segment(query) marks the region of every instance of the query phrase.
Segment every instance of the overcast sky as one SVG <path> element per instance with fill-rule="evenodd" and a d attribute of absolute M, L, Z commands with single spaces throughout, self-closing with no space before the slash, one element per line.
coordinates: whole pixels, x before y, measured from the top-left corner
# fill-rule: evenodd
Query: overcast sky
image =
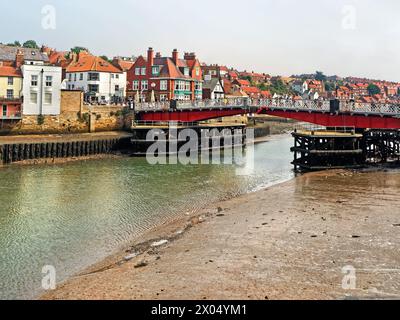
<path fill-rule="evenodd" d="M 243 69 L 282 75 L 309 73 L 320 70 L 328 74 L 363 76 L 396 81 L 400 81 L 400 1 L 396 0 L 199 0 L 67 0 L 1 0 L 0 9 L 2 13 L 0 33 L 0 42 L 6 43 L 16 40 L 34 39 L 60 50 L 68 49 L 76 45 L 88 47 L 94 54 L 104 54 L 108 56 L 145 54 L 149 46 L 165 55 L 170 55 L 172 49 L 177 48 L 180 52 L 195 51 L 201 61 L 228 65 Z M 55 8 L 55 20 L 50 5 Z"/>

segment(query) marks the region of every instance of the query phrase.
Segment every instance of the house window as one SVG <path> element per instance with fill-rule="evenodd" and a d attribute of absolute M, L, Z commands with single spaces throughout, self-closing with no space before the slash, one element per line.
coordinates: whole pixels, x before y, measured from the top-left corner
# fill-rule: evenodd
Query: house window
<path fill-rule="evenodd" d="M 46 76 L 46 87 L 52 87 L 52 81 L 53 77 L 51 76 Z"/>
<path fill-rule="evenodd" d="M 154 75 L 158 75 L 159 73 L 159 66 L 153 66 L 152 69 L 152 74 Z"/>
<path fill-rule="evenodd" d="M 37 96 L 38 96 L 36 92 L 31 92 L 30 95 L 30 102 L 34 104 L 37 104 Z"/>
<path fill-rule="evenodd" d="M 160 97 L 160 101 L 162 101 L 162 102 L 167 100 L 167 95 L 165 94 L 161 94 Z"/>
<path fill-rule="evenodd" d="M 98 93 L 99 89 L 99 85 L 89 84 L 88 87 L 89 92 L 91 92 Z"/>
<path fill-rule="evenodd" d="M 191 83 L 189 82 L 185 82 L 185 90 L 187 91 L 191 91 Z"/>
<path fill-rule="evenodd" d="M 89 73 L 88 76 L 88 80 L 91 81 L 99 81 L 99 73 Z"/>
<path fill-rule="evenodd" d="M 117 79 L 119 79 L 119 74 L 116 74 L 115 77 Z"/>
<path fill-rule="evenodd" d="M 200 68 L 198 67 L 197 66 L 195 70 L 197 70 L 195 72 L 197 77 L 198 76 L 200 75 Z"/>
<path fill-rule="evenodd" d="M 184 70 L 184 74 L 185 76 L 189 76 L 189 68 L 185 67 Z"/>
<path fill-rule="evenodd" d="M 68 77 L 69 81 L 72 81 L 72 74 L 70 74 L 72 73 L 68 74 Z"/>
<path fill-rule="evenodd" d="M 139 88 L 139 81 L 135 80 L 132 82 L 132 89 L 134 90 L 138 90 Z"/>
<path fill-rule="evenodd" d="M 111 74 L 111 78 L 114 79 L 114 74 Z"/>
<path fill-rule="evenodd" d="M 14 90 L 12 89 L 7 89 L 7 99 L 13 99 L 14 95 Z"/>
<path fill-rule="evenodd" d="M 119 85 L 115 85 L 115 92 L 119 92 Z"/>
<path fill-rule="evenodd" d="M 140 75 L 141 70 L 142 69 L 138 67 L 136 68 L 135 69 L 135 75 Z"/>
<path fill-rule="evenodd" d="M 13 85 L 14 83 L 13 79 L 15 78 L 12 77 L 8 77 L 8 85 Z"/>
<path fill-rule="evenodd" d="M 83 73 L 80 73 L 80 78 L 79 78 L 81 82 L 83 79 Z"/>
<path fill-rule="evenodd" d="M 148 88 L 148 82 L 149 81 L 145 80 L 141 82 L 141 90 L 147 90 Z"/>
<path fill-rule="evenodd" d="M 2 111 L 3 117 L 7 117 L 7 105 L 3 105 L 2 107 Z"/>
<path fill-rule="evenodd" d="M 202 83 L 200 82 L 196 82 L 195 86 L 195 90 L 200 91 L 202 90 Z"/>
<path fill-rule="evenodd" d="M 74 77 L 74 81 L 77 81 L 77 74 L 75 72 Z"/>
<path fill-rule="evenodd" d="M 160 81 L 160 90 L 164 91 L 167 90 L 168 90 L 168 84 L 167 80 L 164 80 Z"/>
<path fill-rule="evenodd" d="M 44 98 L 44 103 L 47 104 L 52 104 L 52 93 L 45 93 Z"/>
<path fill-rule="evenodd" d="M 31 78 L 31 86 L 36 87 L 38 84 L 38 76 L 36 75 L 32 75 Z"/>
<path fill-rule="evenodd" d="M 141 70 L 141 75 L 146 75 L 146 67 L 142 67 Z"/>

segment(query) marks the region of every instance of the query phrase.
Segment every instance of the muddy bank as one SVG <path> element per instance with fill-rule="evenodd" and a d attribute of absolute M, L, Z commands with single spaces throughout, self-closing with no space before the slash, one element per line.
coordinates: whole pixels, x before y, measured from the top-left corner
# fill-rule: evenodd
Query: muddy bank
<path fill-rule="evenodd" d="M 399 212 L 400 170 L 355 172 L 341 171 L 306 174 L 286 183 L 217 204 L 205 209 L 196 217 L 188 217 L 160 227 L 143 237 L 129 248 L 105 260 L 59 286 L 57 290 L 47 294 L 41 299 L 318 299 L 341 299 L 347 297 L 400 297 L 400 291 L 400 221 Z M 354 287 L 343 286 L 344 272 L 346 266 L 354 267 L 356 278 Z"/>

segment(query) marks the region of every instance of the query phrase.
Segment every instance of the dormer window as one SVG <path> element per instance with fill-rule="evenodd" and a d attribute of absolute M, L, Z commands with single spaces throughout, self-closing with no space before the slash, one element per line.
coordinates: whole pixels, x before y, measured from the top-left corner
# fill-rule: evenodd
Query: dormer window
<path fill-rule="evenodd" d="M 160 66 L 153 66 L 152 69 L 152 75 L 159 75 L 160 68 L 158 67 Z"/>
<path fill-rule="evenodd" d="M 184 74 L 185 76 L 189 76 L 189 68 L 185 67 L 184 70 Z"/>

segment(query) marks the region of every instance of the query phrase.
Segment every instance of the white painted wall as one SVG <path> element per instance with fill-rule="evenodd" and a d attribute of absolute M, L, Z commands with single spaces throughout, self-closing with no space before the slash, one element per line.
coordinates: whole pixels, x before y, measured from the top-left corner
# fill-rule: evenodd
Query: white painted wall
<path fill-rule="evenodd" d="M 127 80 L 126 72 L 120 73 L 116 73 L 100 72 L 93 71 L 89 72 L 85 72 L 67 73 L 66 76 L 67 83 L 66 84 L 68 89 L 82 90 L 86 93 L 89 92 L 89 84 L 99 85 L 99 91 L 97 96 L 101 101 L 104 96 L 104 101 L 109 102 L 112 96 L 125 97 L 126 93 L 126 78 Z M 88 74 L 91 73 L 99 73 L 99 81 L 89 81 Z M 116 85 L 120 86 L 119 87 L 119 91 L 114 90 Z M 80 75 L 82 74 L 82 81 Z"/>
<path fill-rule="evenodd" d="M 23 109 L 22 111 L 23 115 L 59 115 L 61 107 L 61 89 L 62 71 L 61 67 L 36 64 L 24 64 L 21 68 L 23 76 L 23 88 L 22 93 L 24 98 L 23 103 Z M 47 88 L 46 84 L 46 76 L 52 76 L 52 86 Z M 38 80 L 37 86 L 32 86 L 31 83 L 32 75 L 36 75 Z M 34 104 L 31 100 L 31 92 L 37 92 L 37 102 Z M 45 103 L 45 93 L 51 94 L 51 104 Z M 43 71 L 43 77 L 42 74 L 42 69 Z"/>

